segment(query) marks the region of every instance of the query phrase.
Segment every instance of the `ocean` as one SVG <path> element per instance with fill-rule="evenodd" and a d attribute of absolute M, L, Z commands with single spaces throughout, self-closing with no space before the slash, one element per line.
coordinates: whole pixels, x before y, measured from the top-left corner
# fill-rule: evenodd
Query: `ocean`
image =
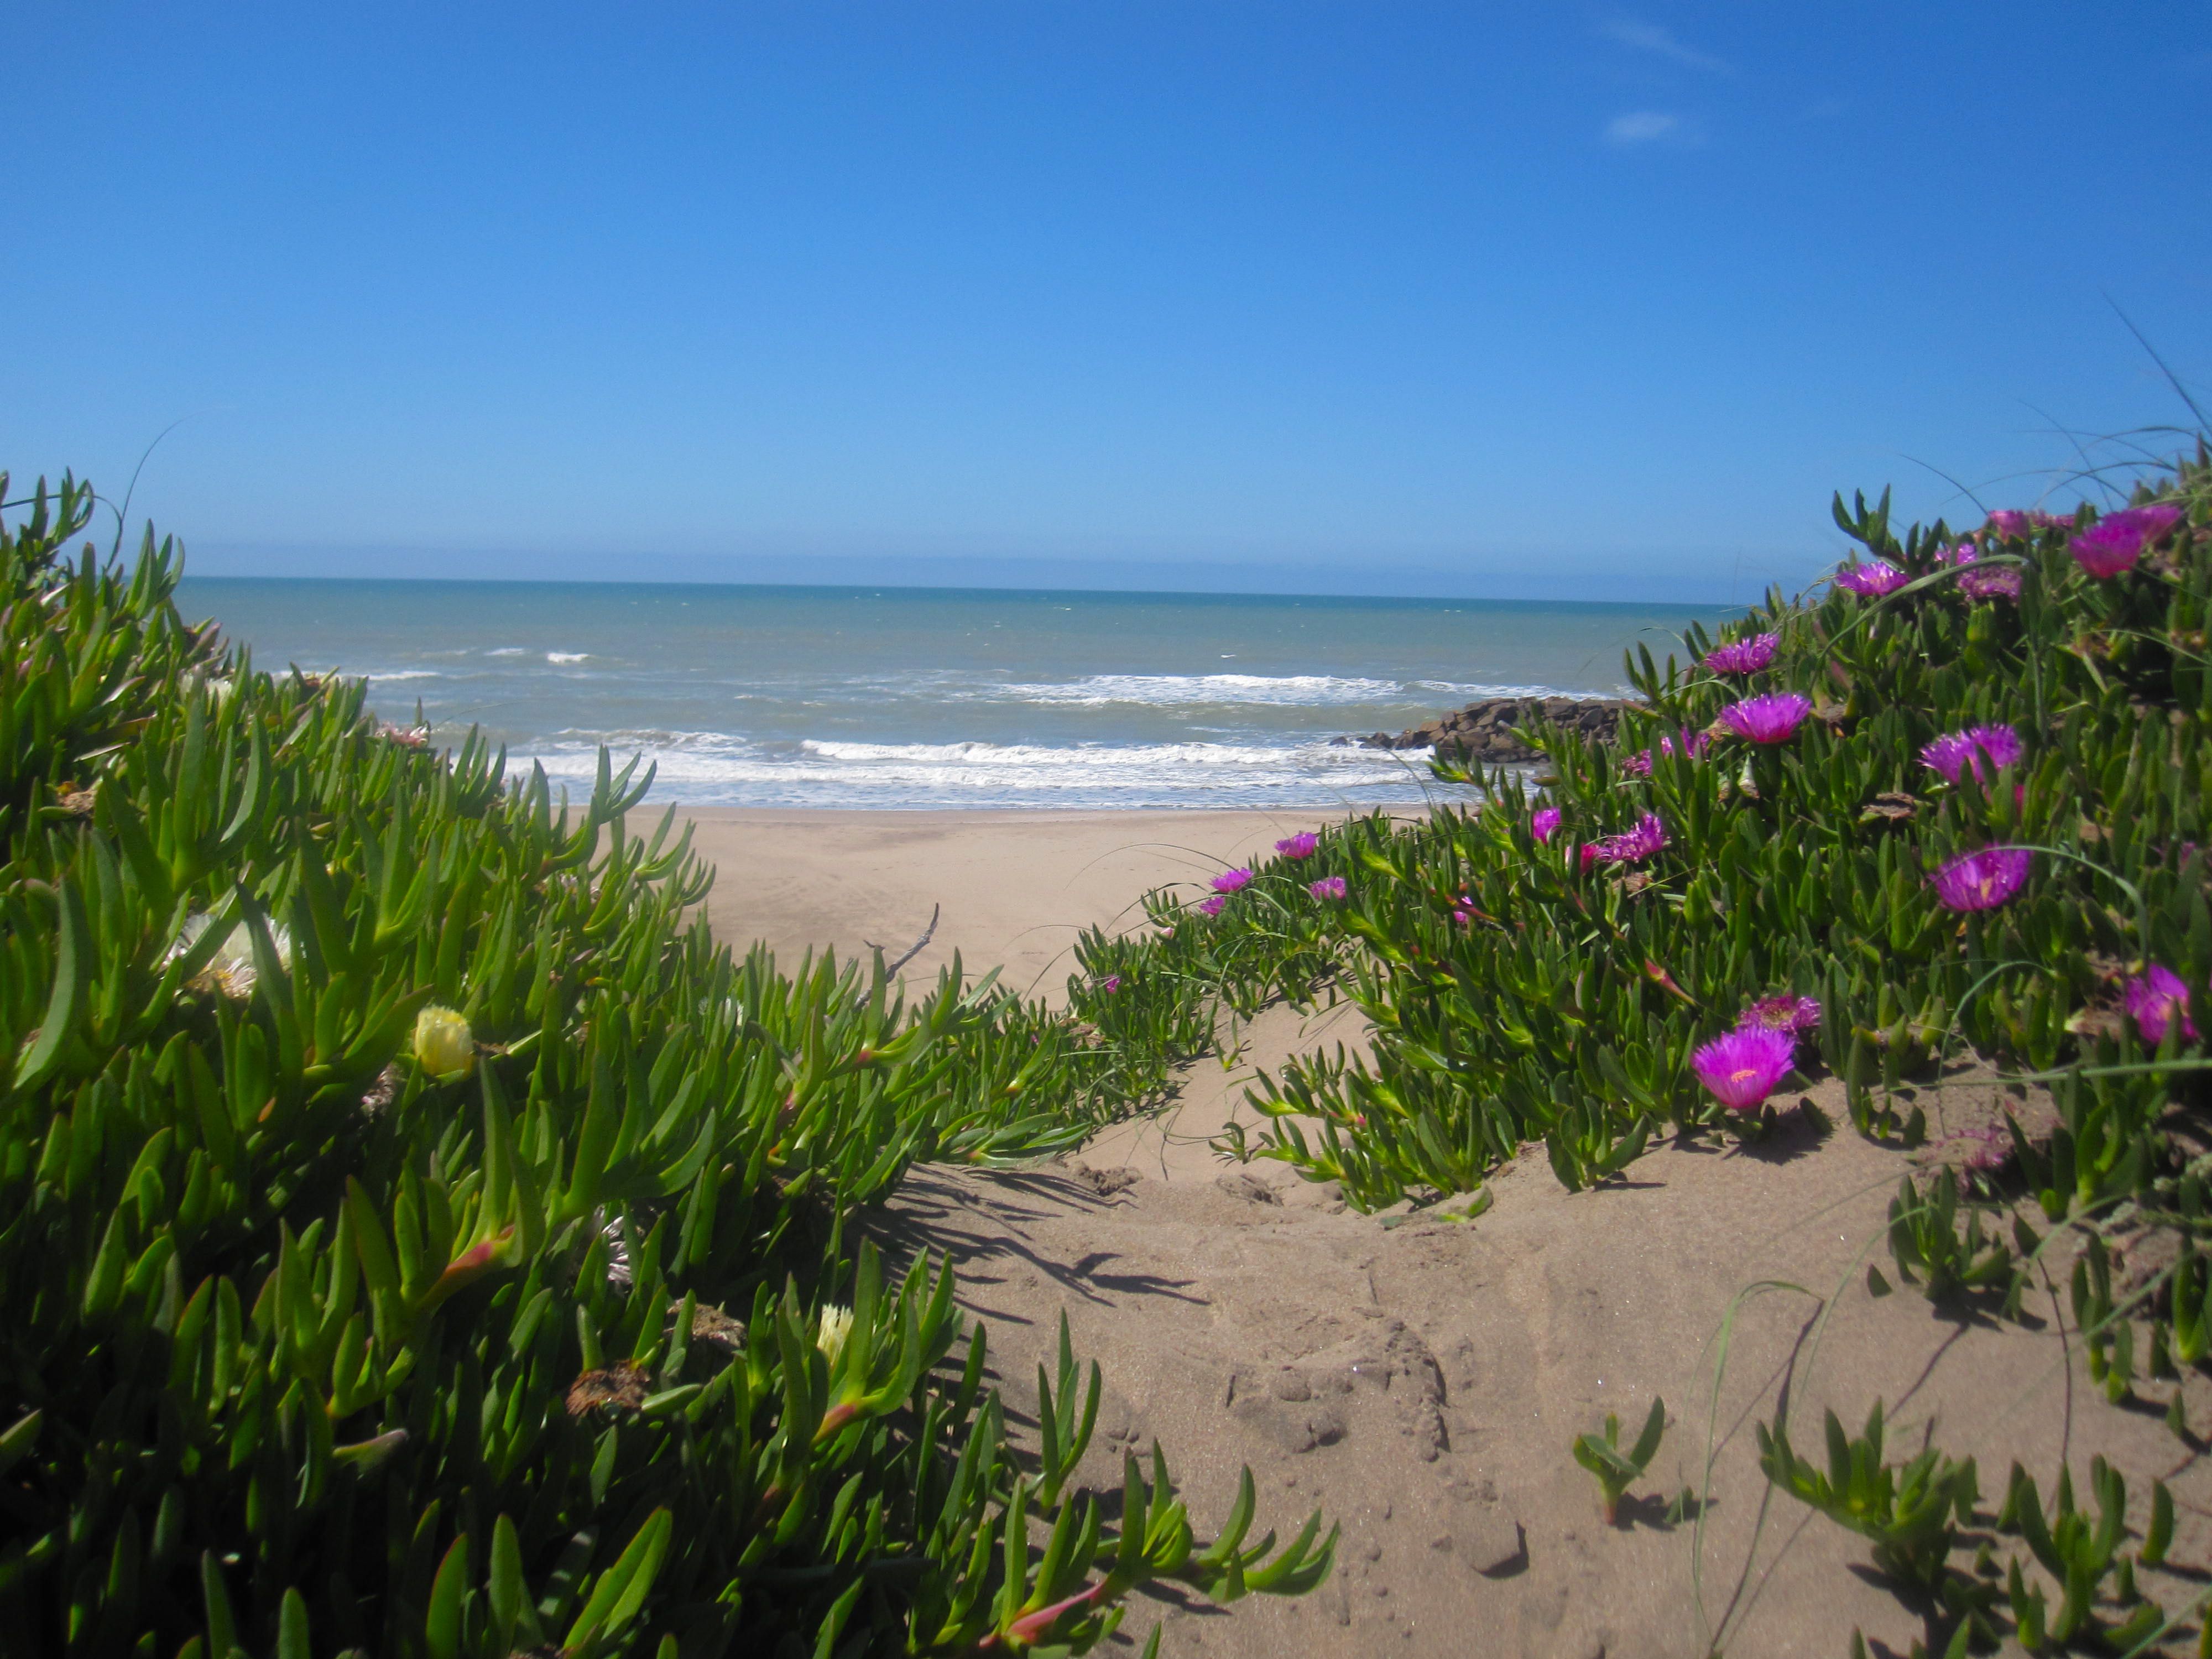
<path fill-rule="evenodd" d="M 1449 794 L 1428 775 L 1425 752 L 1367 750 L 1331 739 L 1401 728 L 1486 696 L 1621 693 L 1623 649 L 1641 640 L 1662 659 L 1687 623 L 1724 614 L 1712 608 L 1620 605 L 748 586 L 188 578 L 179 601 L 190 619 L 212 617 L 265 668 L 302 667 L 368 677 L 371 705 L 394 722 L 426 719 L 441 744 L 480 725 L 520 770 L 537 762 L 556 780 L 587 789 L 600 744 L 658 766 L 652 800 L 756 806 L 848 808 L 1187 808 L 1408 805 Z"/>

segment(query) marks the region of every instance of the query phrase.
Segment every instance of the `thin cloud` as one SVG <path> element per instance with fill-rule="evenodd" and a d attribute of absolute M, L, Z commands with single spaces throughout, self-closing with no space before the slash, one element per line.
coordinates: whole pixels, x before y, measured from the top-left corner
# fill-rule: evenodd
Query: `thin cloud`
<path fill-rule="evenodd" d="M 1604 131 L 1606 142 L 1618 147 L 1635 147 L 1681 137 L 1683 132 L 1680 118 L 1669 113 L 1646 111 L 1622 113 L 1608 123 Z"/>
<path fill-rule="evenodd" d="M 1601 32 L 1614 43 L 1632 50 L 1643 52 L 1710 73 L 1733 74 L 1733 67 L 1725 61 L 1680 41 L 1665 27 L 1617 15 L 1601 23 Z"/>

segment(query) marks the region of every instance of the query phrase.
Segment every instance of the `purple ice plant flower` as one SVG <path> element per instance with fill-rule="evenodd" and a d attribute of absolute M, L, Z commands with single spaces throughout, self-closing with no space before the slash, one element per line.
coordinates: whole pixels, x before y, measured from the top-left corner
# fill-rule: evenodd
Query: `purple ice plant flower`
<path fill-rule="evenodd" d="M 1784 994 L 1761 1000 L 1747 1007 L 1739 1018 L 1736 1030 L 1766 1029 L 1795 1034 L 1817 1028 L 1823 1009 L 1816 999 Z"/>
<path fill-rule="evenodd" d="M 1195 907 L 1199 913 L 1208 917 L 1218 917 L 1222 912 L 1227 902 L 1227 895 L 1217 895 L 1200 902 Z"/>
<path fill-rule="evenodd" d="M 1741 1027 L 1698 1048 L 1692 1054 L 1692 1066 L 1704 1086 L 1729 1110 L 1740 1113 L 1754 1110 L 1767 1099 L 1794 1063 L 1796 1040 L 1792 1031 L 1762 1025 Z"/>
<path fill-rule="evenodd" d="M 2022 742 L 2010 726 L 1978 726 L 1960 732 L 1944 734 L 1924 746 L 1919 753 L 1923 763 L 1955 785 L 1960 781 L 1970 768 L 1978 781 L 1986 777 L 1983 759 L 1998 769 L 2017 763 L 2023 752 Z"/>
<path fill-rule="evenodd" d="M 2024 885 L 2033 859 L 2029 849 L 1999 847 L 1963 855 L 1941 866 L 1930 878 L 1940 903 L 1953 911 L 1972 912 L 1993 908 L 2006 903 Z"/>
<path fill-rule="evenodd" d="M 1762 633 L 1719 646 L 1704 656 L 1702 665 L 1716 673 L 1748 674 L 1763 671 L 1771 664 L 1778 646 L 1778 633 Z"/>
<path fill-rule="evenodd" d="M 1563 813 L 1560 808 L 1547 806 L 1534 811 L 1530 821 L 1530 830 L 1534 839 L 1540 843 L 1547 842 L 1563 822 Z"/>
<path fill-rule="evenodd" d="M 1117 974 L 1110 974 L 1099 982 L 1099 989 L 1105 994 L 1115 994 L 1121 989 L 1123 982 L 1121 977 Z"/>
<path fill-rule="evenodd" d="M 2145 547 L 2166 535 L 2183 517 L 2183 509 L 2176 503 L 2160 503 L 2115 511 L 2069 539 L 2069 549 L 2081 569 L 2095 578 L 2112 578 L 2132 568 Z"/>
<path fill-rule="evenodd" d="M 1644 814 L 1635 827 L 1619 835 L 1604 838 L 1584 850 L 1584 866 L 1593 862 L 1620 863 L 1638 863 L 1656 853 L 1668 843 L 1663 821 L 1655 813 Z"/>
<path fill-rule="evenodd" d="M 1746 699 L 1722 710 L 1719 718 L 1732 732 L 1754 743 L 1765 745 L 1781 744 L 1792 737 L 1814 707 L 1809 698 L 1796 693 L 1772 693 Z"/>
<path fill-rule="evenodd" d="M 2172 1018 L 2178 1015 L 2185 1038 L 2194 1042 L 2199 1035 L 2188 1012 L 2189 988 L 2179 975 L 2161 965 L 2151 964 L 2145 975 L 2130 981 L 2125 997 L 2127 1011 L 2148 1043 L 2162 1043 Z"/>
<path fill-rule="evenodd" d="M 1874 559 L 1863 562 L 1838 568 L 1833 578 L 1836 586 L 1864 598 L 1880 598 L 1895 592 L 1905 585 L 1909 579 L 1904 571 L 1883 560 Z"/>
<path fill-rule="evenodd" d="M 1302 832 L 1276 842 L 1274 849 L 1283 856 L 1295 860 L 1301 860 L 1312 856 L 1319 847 L 1319 837 L 1316 833 Z"/>
<path fill-rule="evenodd" d="M 1989 1172 L 2002 1169 L 2012 1156 L 2013 1144 L 2008 1133 L 1994 1124 L 1960 1130 L 1945 1137 L 1939 1145 L 1963 1144 L 1960 1162 L 1968 1170 Z"/>
<path fill-rule="evenodd" d="M 1650 749 L 1624 758 L 1620 767 L 1625 775 L 1637 776 L 1650 776 L 1658 754 L 1672 755 L 1680 752 L 1694 760 L 1701 758 L 1710 748 L 1712 739 L 1708 732 L 1702 731 L 1692 732 L 1686 729 L 1680 732 L 1680 745 L 1674 736 L 1662 735 L 1655 750 Z"/>
<path fill-rule="evenodd" d="M 1328 876 L 1310 883 L 1308 891 L 1316 900 L 1342 900 L 1347 896 L 1347 884 L 1346 878 L 1340 876 Z"/>
<path fill-rule="evenodd" d="M 2003 599 L 2017 602 L 2023 585 L 2021 572 L 2015 567 L 1994 567 L 1968 570 L 1959 577 L 1958 586 L 1962 594 L 1972 600 Z"/>
<path fill-rule="evenodd" d="M 1227 870 L 1212 878 L 1211 885 L 1218 893 L 1224 895 L 1234 893 L 1247 886 L 1254 878 L 1254 873 L 1250 869 L 1239 867 Z"/>
<path fill-rule="evenodd" d="M 2029 514 L 2017 509 L 2000 509 L 1990 513 L 1987 523 L 1987 532 L 2004 538 L 2024 538 L 2030 534 L 2033 526 Z"/>

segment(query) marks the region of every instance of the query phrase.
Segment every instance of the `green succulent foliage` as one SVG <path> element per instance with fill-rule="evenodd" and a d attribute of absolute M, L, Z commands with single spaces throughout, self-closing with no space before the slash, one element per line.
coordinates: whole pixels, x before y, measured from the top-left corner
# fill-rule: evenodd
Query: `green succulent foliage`
<path fill-rule="evenodd" d="M 2113 1013 L 2124 976 L 2154 961 L 2193 987 L 2196 1025 L 2212 1030 L 2201 992 L 2212 973 L 2205 783 L 2212 777 L 2212 460 L 2201 453 L 2145 482 L 2137 495 L 2179 502 L 2184 522 L 2124 577 L 2087 576 L 2066 550 L 2075 520 L 1981 534 L 1973 567 L 1950 562 L 1959 536 L 1942 524 L 1895 533 L 1884 501 L 1835 506 L 1844 532 L 1910 578 L 1901 591 L 1873 601 L 1833 588 L 1791 602 L 1775 592 L 1726 634 L 1778 636 L 1771 665 L 1747 677 L 1698 666 L 1715 642 L 1696 627 L 1663 665 L 1640 647 L 1626 667 L 1643 701 L 1609 744 L 1540 726 L 1522 733 L 1549 757 L 1540 802 L 1563 815 L 1547 841 L 1531 833 L 1532 787 L 1522 773 L 1437 769 L 1443 781 L 1480 785 L 1486 799 L 1404 823 L 1370 814 L 1328 831 L 1310 860 L 1268 859 L 1212 918 L 1171 890 L 1152 895 L 1152 937 L 1096 948 L 1086 971 L 1119 975 L 1115 1028 L 1167 1030 L 1192 1007 L 1189 987 L 1224 982 L 1239 1008 L 1271 996 L 1347 995 L 1373 1026 L 1372 1055 L 1305 1055 L 1262 1079 L 1248 1097 L 1261 1121 L 1231 1150 L 1280 1159 L 1365 1209 L 1467 1192 L 1534 1140 L 1571 1187 L 1606 1180 L 1663 1133 L 1704 1133 L 1729 1121 L 1696 1082 L 1690 1055 L 1764 997 L 1814 997 L 1824 1009 L 1800 1063 L 1839 1077 L 1863 1133 L 1914 1143 L 1926 1122 L 1893 1095 L 1942 1059 L 1971 1052 L 2014 1074 L 2051 1073 L 2061 1125 L 2047 1144 L 2021 1146 L 2032 1194 L 2055 1220 L 2143 1196 L 2175 1176 L 2160 1120 L 2177 1094 L 2191 1100 L 2202 1052 L 2174 1026 L 2162 1050 Z M 1993 844 L 2042 848 L 2027 889 L 2003 908 L 1960 917 L 1936 902 L 1929 873 L 1958 854 Z M 2011 725 L 2027 749 L 2018 766 L 1948 783 L 1918 758 L 1932 738 L 1975 725 Z M 1805 694 L 1814 713 L 1785 744 L 1750 745 L 1716 720 L 1739 696 L 1771 690 Z M 1586 865 L 1582 849 L 1650 813 L 1664 823 L 1667 846 L 1638 866 Z M 2016 574 L 2017 599 L 1963 586 L 1966 569 Z M 1307 882 L 1340 875 L 1346 899 L 1315 900 Z"/>
<path fill-rule="evenodd" d="M 1578 1435 L 1571 1447 L 1573 1457 L 1598 1481 L 1602 1494 L 1603 1515 L 1608 1526 L 1617 1522 L 1620 1502 L 1631 1486 L 1644 1477 L 1661 1443 L 1666 1425 L 1664 1401 L 1656 1398 L 1634 1443 L 1624 1451 L 1620 1443 L 1620 1425 L 1617 1413 L 1607 1413 L 1602 1433 Z"/>
<path fill-rule="evenodd" d="M 2017 1559 L 2009 1564 L 2006 1590 L 2022 1644 L 2035 1652 L 2081 1642 L 2127 1652 L 2168 1625 L 2165 1612 L 2137 1590 L 2134 1566 L 2161 1565 L 2174 1528 L 2172 1497 L 2162 1481 L 2154 1483 L 2149 1527 L 2132 1559 L 2122 1551 L 2127 1538 L 2125 1481 L 2100 1456 L 2091 1462 L 2090 1484 L 2095 1514 L 2077 1506 L 2069 1473 L 2062 1470 L 2047 1513 L 2032 1477 L 2014 1463 L 1997 1528 L 2018 1534 L 2061 1592 L 2055 1613 L 2041 1587 L 2028 1582 Z"/>
<path fill-rule="evenodd" d="M 367 714 L 361 685 L 264 672 L 174 611 L 178 550 L 149 536 L 133 566 L 66 552 L 94 499 L 69 478 L 0 535 L 0 1620 L 11 1654 L 369 1654 L 484 1659 L 550 1646 L 575 1656 L 1082 1649 L 1109 1631 L 1135 1584 L 1170 1577 L 1218 1599 L 1305 1591 L 1329 1571 L 1334 1531 L 1250 1542 L 1250 1486 L 1211 1544 L 1198 1541 L 1161 1455 L 1129 1470 L 1117 1525 L 1069 1483 L 1097 1406 L 1064 1337 L 1041 1466 L 1016 1449 L 945 1265 L 923 1257 L 890 1274 L 854 1223 L 915 1161 L 1021 1162 L 1076 1145 L 1110 1103 L 1079 1059 L 1069 1022 L 951 969 L 908 1005 L 882 967 L 730 953 L 697 917 L 711 876 L 670 818 L 629 829 L 651 777 L 606 758 L 580 809 L 472 736 L 446 755 Z"/>
<path fill-rule="evenodd" d="M 1998 1294 L 2007 1313 L 2017 1313 L 2027 1281 L 2022 1258 L 2032 1257 L 2039 1243 L 2024 1222 L 2015 1222 L 2016 1238 L 2010 1243 L 1993 1230 L 1984 1231 L 1982 1209 L 1966 1206 L 1962 1222 L 1960 1184 L 1955 1173 L 1947 1167 L 1919 1184 L 1905 1177 L 1889 1208 L 1888 1243 L 1899 1272 L 1908 1283 L 1919 1283 L 1931 1301 L 1956 1302 L 1978 1295 Z"/>
<path fill-rule="evenodd" d="M 1871 1541 L 1875 1566 L 1894 1579 L 1932 1591 L 1942 1584 L 1959 1525 L 1970 1520 L 1979 1492 L 1974 1460 L 1954 1460 L 1930 1446 L 1901 1465 L 1886 1463 L 1883 1408 L 1877 1400 L 1860 1435 L 1849 1437 L 1832 1410 L 1825 1417 L 1827 1464 L 1825 1470 L 1794 1452 L 1784 1422 L 1756 1425 L 1761 1468 L 1772 1484 Z"/>

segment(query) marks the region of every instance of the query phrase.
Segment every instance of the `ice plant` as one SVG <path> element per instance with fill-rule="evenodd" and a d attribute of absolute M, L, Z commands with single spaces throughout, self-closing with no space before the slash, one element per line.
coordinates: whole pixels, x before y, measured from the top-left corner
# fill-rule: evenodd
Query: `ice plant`
<path fill-rule="evenodd" d="M 1310 832 L 1302 832 L 1276 842 L 1274 849 L 1283 856 L 1296 860 L 1303 860 L 1314 854 L 1319 845 L 1318 835 Z"/>
<path fill-rule="evenodd" d="M 1121 989 L 1123 982 L 1121 977 L 1117 974 L 1109 974 L 1099 984 L 1099 988 L 1104 994 L 1115 994 Z"/>
<path fill-rule="evenodd" d="M 2017 601 L 2021 592 L 2022 575 L 2017 568 L 1999 566 L 1971 569 L 1962 574 L 1958 581 L 1959 590 L 1967 598 L 1976 600 L 2002 599 Z"/>
<path fill-rule="evenodd" d="M 1909 579 L 1904 571 L 1880 558 L 1842 567 L 1836 571 L 1833 580 L 1836 586 L 1862 597 L 1878 598 L 1895 592 L 1905 585 Z"/>
<path fill-rule="evenodd" d="M 1701 758 L 1710 748 L 1712 740 L 1709 733 L 1702 731 L 1692 732 L 1684 729 L 1680 734 L 1680 746 L 1674 737 L 1662 735 L 1656 750 L 1649 749 L 1624 759 L 1621 763 L 1622 771 L 1629 775 L 1649 776 L 1658 754 L 1682 753 L 1693 760 Z"/>
<path fill-rule="evenodd" d="M 1200 915 L 1215 918 L 1220 915 L 1227 902 L 1226 895 L 1217 895 L 1202 901 L 1195 907 Z"/>
<path fill-rule="evenodd" d="M 1668 841 L 1663 823 L 1656 814 L 1645 813 L 1632 830 L 1603 839 L 1583 850 L 1585 867 L 1591 862 L 1621 863 L 1638 863 L 1661 850 Z"/>
<path fill-rule="evenodd" d="M 1239 867 L 1225 871 L 1212 878 L 1211 884 L 1217 892 L 1226 895 L 1239 891 L 1254 879 L 1254 873 L 1250 869 Z"/>
<path fill-rule="evenodd" d="M 1978 726 L 1960 732 L 1944 734 L 1924 746 L 1919 753 L 1923 763 L 1955 785 L 1970 768 L 1978 779 L 1985 778 L 1984 758 L 1994 767 L 2001 768 L 2018 763 L 2023 752 L 2021 740 L 2009 726 Z"/>
<path fill-rule="evenodd" d="M 1766 1100 L 1794 1063 L 1796 1046 L 1795 1032 L 1762 1025 L 1742 1026 L 1698 1048 L 1692 1055 L 1692 1066 L 1704 1086 L 1729 1110 L 1741 1113 L 1753 1110 Z"/>
<path fill-rule="evenodd" d="M 1960 856 L 1940 867 L 1930 878 L 1940 902 L 1947 908 L 1965 912 L 1979 911 L 2000 907 L 2015 895 L 2025 882 L 2032 864 L 2033 854 L 2026 848 L 1994 848 Z"/>
<path fill-rule="evenodd" d="M 1717 647 L 1702 659 L 1702 665 L 1717 673 L 1748 674 L 1765 670 L 1771 663 L 1778 647 L 1779 635 L 1775 633 L 1762 633 Z"/>
<path fill-rule="evenodd" d="M 2163 1042 L 2172 1020 L 2178 1016 L 2185 1038 L 2194 1042 L 2199 1036 L 2188 1012 L 2189 988 L 2178 975 L 2160 965 L 2152 963 L 2144 975 L 2130 981 L 2125 998 L 2128 1014 L 2134 1019 L 2146 1041 L 2156 1044 Z"/>
<path fill-rule="evenodd" d="M 1309 892 L 1315 899 L 1338 900 L 1345 898 L 1347 892 L 1347 882 L 1342 876 L 1328 876 L 1309 884 Z"/>
<path fill-rule="evenodd" d="M 418 1015 L 413 1030 L 412 1053 L 425 1073 L 441 1077 L 472 1072 L 476 1058 L 472 1033 L 466 1018 L 453 1009 L 434 1005 L 424 1007 Z"/>
<path fill-rule="evenodd" d="M 1721 711 L 1719 720 L 1735 733 L 1756 744 L 1769 745 L 1788 741 L 1812 711 L 1811 699 L 1797 693 L 1771 693 L 1743 700 Z"/>
<path fill-rule="evenodd" d="M 1987 523 L 1988 531 L 2002 537 L 2023 538 L 2029 535 L 2033 527 L 2031 515 L 2023 511 L 2013 509 L 2000 509 L 1990 513 Z"/>
<path fill-rule="evenodd" d="M 1817 1028 L 1821 1017 L 1821 1005 L 1816 999 L 1784 994 L 1761 1000 L 1747 1007 L 1739 1018 L 1736 1030 L 1763 1029 L 1796 1033 Z"/>
<path fill-rule="evenodd" d="M 853 1312 L 846 1307 L 836 1304 L 825 1304 L 821 1310 L 816 1346 L 825 1356 L 831 1366 L 835 1366 L 848 1339 L 854 1321 Z"/>
<path fill-rule="evenodd" d="M 1538 842 L 1547 842 L 1563 820 L 1563 811 L 1559 808 L 1548 806 L 1536 809 L 1530 820 L 1531 835 Z"/>
<path fill-rule="evenodd" d="M 2069 539 L 2069 549 L 2079 566 L 2093 577 L 2107 578 L 2119 575 L 2133 567 L 2145 547 L 2167 534 L 2182 518 L 2182 507 L 2171 502 L 2114 511 Z"/>

